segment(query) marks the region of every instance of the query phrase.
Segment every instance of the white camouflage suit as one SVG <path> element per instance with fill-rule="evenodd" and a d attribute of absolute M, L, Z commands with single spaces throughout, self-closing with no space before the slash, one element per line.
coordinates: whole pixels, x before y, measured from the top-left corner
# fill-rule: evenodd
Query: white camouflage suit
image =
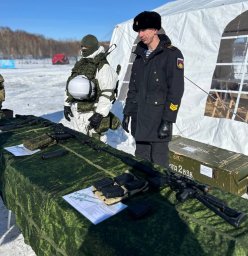
<path fill-rule="evenodd" d="M 93 129 L 88 130 L 89 123 L 88 119 L 95 113 L 92 111 L 82 113 L 77 111 L 77 103 L 69 103 L 66 101 L 67 95 L 65 92 L 65 101 L 64 106 L 70 106 L 74 117 L 70 117 L 71 119 L 70 124 L 70 128 L 78 131 L 90 136 L 97 132 Z M 108 64 L 104 64 L 100 70 L 97 70 L 95 77 L 98 81 L 99 87 L 101 91 L 106 89 L 111 90 L 115 89 L 118 78 L 117 74 L 113 68 Z M 100 95 L 98 103 L 97 101 L 94 106 L 96 107 L 95 111 L 105 117 L 109 114 L 112 104 L 109 98 L 102 95 L 111 96 L 111 92 L 104 92 Z M 100 46 L 97 51 L 90 55 L 85 58 L 93 58 L 97 55 L 104 52 L 103 46 Z M 105 136 L 101 136 L 100 140 L 105 141 Z"/>

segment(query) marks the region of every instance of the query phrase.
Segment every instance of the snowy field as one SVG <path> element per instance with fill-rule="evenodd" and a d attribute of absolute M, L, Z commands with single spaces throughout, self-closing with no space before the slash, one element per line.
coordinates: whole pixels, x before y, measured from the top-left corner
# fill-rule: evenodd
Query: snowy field
<path fill-rule="evenodd" d="M 0 69 L 0 72 L 3 76 L 5 80 L 6 96 L 6 100 L 3 104 L 3 108 L 13 109 L 14 114 L 41 116 L 55 122 L 60 122 L 66 125 L 69 125 L 67 121 L 63 118 L 63 111 L 64 93 L 66 81 L 74 64 L 66 65 L 52 65 L 50 61 L 35 62 L 21 61 L 16 63 L 16 69 Z M 17 227 L 18 226 L 12 225 L 8 231 L 7 228 L 8 212 L 0 198 L 0 256 L 35 256 L 35 254 L 30 246 L 24 243 L 24 239 Z M 134 140 L 120 129 L 118 132 L 109 132 L 107 135 L 107 143 L 114 147 L 132 154 L 134 153 Z M 113 106 L 113 112 L 122 120 L 122 105 L 117 102 Z M 12 224 L 16 223 L 12 217 Z M 248 198 L 247 193 L 244 197 Z"/>
<path fill-rule="evenodd" d="M 21 61 L 16 63 L 16 69 L 0 69 L 0 74 L 2 74 L 5 80 L 6 100 L 3 104 L 3 108 L 13 109 L 14 114 L 41 116 L 54 122 L 60 122 L 66 125 L 69 125 L 67 121 L 63 118 L 63 111 L 64 93 L 66 81 L 74 64 L 64 65 L 52 65 L 50 60 L 40 62 L 35 61 Z M 14 225 L 7 231 L 7 227 L 8 211 L 3 204 L 2 200 L 0 198 L 0 256 L 34 256 L 35 254 L 30 246 L 26 245 L 22 235 L 16 226 Z M 133 154 L 134 150 L 134 146 L 133 139 L 125 134 L 121 128 L 118 132 L 109 132 L 107 135 L 107 143 L 110 145 L 119 149 Z M 113 112 L 122 118 L 122 105 L 117 102 L 113 106 Z M 12 217 L 12 224 L 14 224 L 14 220 Z"/>

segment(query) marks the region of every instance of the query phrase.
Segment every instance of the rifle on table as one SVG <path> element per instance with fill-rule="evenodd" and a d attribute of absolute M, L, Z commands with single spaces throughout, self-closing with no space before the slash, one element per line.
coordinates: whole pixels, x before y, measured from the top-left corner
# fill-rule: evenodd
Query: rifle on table
<path fill-rule="evenodd" d="M 4 132 L 22 128 L 28 126 L 34 125 L 41 124 L 44 126 L 52 125 L 51 124 L 51 122 L 47 120 L 42 120 L 36 117 L 29 115 L 25 116 L 21 116 L 23 117 L 23 120 L 20 121 L 15 123 L 9 123 L 1 125 L 0 126 L 0 131 Z"/>
<path fill-rule="evenodd" d="M 176 199 L 180 202 L 184 202 L 188 199 L 195 198 L 216 214 L 222 218 L 227 222 L 235 227 L 239 227 L 246 217 L 246 213 L 240 212 L 227 206 L 225 202 L 212 195 L 208 194 L 209 190 L 209 186 L 199 183 L 184 176 L 175 173 L 169 170 L 165 173 L 161 173 L 152 166 L 151 163 L 139 161 L 128 154 L 124 152 L 117 152 L 117 150 L 113 150 L 110 146 L 100 145 L 100 143 L 95 143 L 93 139 L 83 134 L 66 127 L 61 124 L 59 124 L 60 129 L 66 134 L 70 134 L 71 136 L 76 138 L 80 143 L 85 144 L 95 150 L 99 152 L 105 152 L 121 160 L 122 162 L 139 171 L 146 174 L 148 177 L 148 181 L 151 188 L 160 189 L 169 186 L 172 190 L 176 192 Z M 56 138 L 56 132 L 54 137 L 58 142 L 60 139 L 58 136 L 57 140 Z"/>

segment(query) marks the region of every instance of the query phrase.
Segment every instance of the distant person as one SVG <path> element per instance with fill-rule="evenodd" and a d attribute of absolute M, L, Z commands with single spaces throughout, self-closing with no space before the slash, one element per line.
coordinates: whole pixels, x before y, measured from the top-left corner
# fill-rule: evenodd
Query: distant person
<path fill-rule="evenodd" d="M 118 77 L 116 72 L 109 64 L 106 58 L 106 54 L 103 46 L 100 46 L 97 38 L 93 35 L 85 35 L 81 41 L 81 48 L 82 58 L 75 63 L 70 76 L 67 81 L 66 88 L 66 98 L 64 106 L 64 116 L 70 123 L 71 128 L 93 137 L 103 140 L 105 140 L 104 135 L 108 129 L 116 129 L 121 123 L 118 118 L 113 115 L 110 111 L 114 97 L 114 91 L 117 83 Z"/>
<path fill-rule="evenodd" d="M 142 158 L 168 168 L 169 149 L 168 144 L 172 137 L 172 125 L 176 120 L 177 115 L 184 90 L 184 61 L 182 53 L 176 47 L 172 46 L 170 39 L 164 34 L 157 34 L 161 27 L 161 16 L 155 12 L 144 11 L 135 17 L 133 23 L 133 30 L 137 32 L 140 39 L 135 51 L 136 57 L 132 69 L 128 93 L 125 106 L 123 112 L 124 116 L 122 124 L 124 130 L 129 133 L 129 123 L 131 118 L 131 132 L 135 139 L 136 145 L 135 155 Z"/>
<path fill-rule="evenodd" d="M 0 73 L 0 111 L 2 108 L 2 102 L 5 101 L 5 94 L 4 83 L 4 79 L 2 75 Z"/>

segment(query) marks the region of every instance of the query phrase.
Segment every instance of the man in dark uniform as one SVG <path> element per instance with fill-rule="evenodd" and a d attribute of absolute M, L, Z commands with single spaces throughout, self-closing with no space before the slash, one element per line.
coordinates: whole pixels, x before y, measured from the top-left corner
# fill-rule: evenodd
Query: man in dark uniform
<path fill-rule="evenodd" d="M 137 32 L 141 41 L 138 44 L 135 51 L 136 58 L 133 64 L 126 104 L 123 111 L 124 116 L 122 124 L 124 131 L 129 132 L 128 128 L 130 120 L 132 120 L 131 127 L 131 132 L 135 139 L 136 143 L 135 155 L 142 158 L 165 167 L 168 167 L 168 159 L 169 151 L 168 144 L 172 136 L 172 123 L 175 123 L 181 100 L 184 90 L 184 61 L 183 56 L 179 49 L 171 45 L 170 39 L 164 34 L 157 34 L 161 27 L 161 17 L 158 13 L 145 11 L 136 16 L 133 23 L 133 30 Z"/>

